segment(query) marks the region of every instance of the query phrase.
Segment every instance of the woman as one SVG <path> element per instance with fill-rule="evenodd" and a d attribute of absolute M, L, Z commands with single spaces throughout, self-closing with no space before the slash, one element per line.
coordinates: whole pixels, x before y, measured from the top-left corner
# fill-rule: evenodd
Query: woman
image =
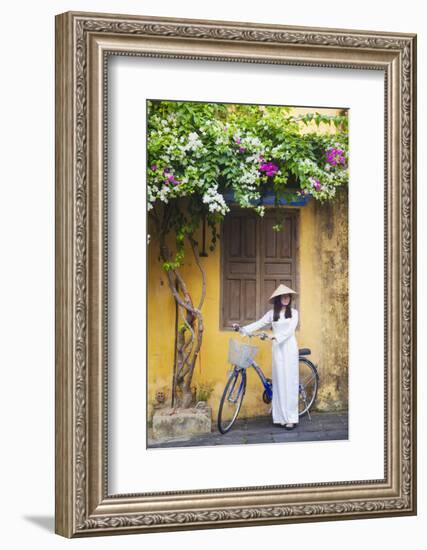
<path fill-rule="evenodd" d="M 272 349 L 272 377 L 273 387 L 272 410 L 273 423 L 282 425 L 289 430 L 295 428 L 299 421 L 298 408 L 299 378 L 299 365 L 298 348 L 295 333 L 298 322 L 298 311 L 291 307 L 292 301 L 292 295 L 297 293 L 282 283 L 273 293 L 269 301 L 274 307 L 265 314 L 260 320 L 240 328 L 243 334 L 248 335 L 271 324 L 274 335 Z"/>

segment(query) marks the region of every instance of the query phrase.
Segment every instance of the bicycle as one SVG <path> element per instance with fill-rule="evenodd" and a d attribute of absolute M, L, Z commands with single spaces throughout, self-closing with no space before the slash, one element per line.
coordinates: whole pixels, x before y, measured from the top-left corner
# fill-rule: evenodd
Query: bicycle
<path fill-rule="evenodd" d="M 273 393 L 272 380 L 265 375 L 261 368 L 254 359 L 259 348 L 230 338 L 228 359 L 233 368 L 230 374 L 220 401 L 217 424 L 220 433 L 225 434 L 230 430 L 238 417 L 245 394 L 247 381 L 247 369 L 252 367 L 259 377 L 264 389 L 262 396 L 263 401 L 267 404 L 271 403 Z M 310 411 L 316 399 L 320 380 L 317 368 L 307 357 L 312 351 L 307 348 L 301 348 L 299 352 L 299 416 L 307 415 L 311 421 Z M 275 340 L 265 332 L 249 334 L 249 338 L 257 337 L 263 340 Z M 240 327 L 236 327 L 235 331 L 240 331 Z"/>

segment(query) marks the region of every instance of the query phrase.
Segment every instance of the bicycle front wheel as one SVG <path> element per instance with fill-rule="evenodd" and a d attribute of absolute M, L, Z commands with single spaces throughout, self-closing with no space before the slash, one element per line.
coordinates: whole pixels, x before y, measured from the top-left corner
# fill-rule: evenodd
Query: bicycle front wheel
<path fill-rule="evenodd" d="M 238 416 L 245 393 L 246 387 L 246 370 L 235 368 L 230 375 L 221 398 L 218 414 L 218 429 L 223 434 L 227 433 L 232 427 Z"/>
<path fill-rule="evenodd" d="M 299 409 L 299 417 L 307 413 L 313 405 L 317 395 L 319 379 L 316 367 L 308 360 L 304 358 L 299 358 L 299 401 L 298 405 Z"/>

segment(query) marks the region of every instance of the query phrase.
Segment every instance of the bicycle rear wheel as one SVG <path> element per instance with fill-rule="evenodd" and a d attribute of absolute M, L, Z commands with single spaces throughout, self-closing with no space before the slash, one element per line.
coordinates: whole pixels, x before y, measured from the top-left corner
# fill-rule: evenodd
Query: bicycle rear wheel
<path fill-rule="evenodd" d="M 316 367 L 307 359 L 300 357 L 299 360 L 299 400 L 298 404 L 299 412 L 299 416 L 302 416 L 308 412 L 314 403 L 317 395 L 319 379 Z"/>
<path fill-rule="evenodd" d="M 223 434 L 227 433 L 231 428 L 238 416 L 245 393 L 246 387 L 246 370 L 235 368 L 230 375 L 221 398 L 218 414 L 218 420 L 217 422 L 219 431 Z"/>

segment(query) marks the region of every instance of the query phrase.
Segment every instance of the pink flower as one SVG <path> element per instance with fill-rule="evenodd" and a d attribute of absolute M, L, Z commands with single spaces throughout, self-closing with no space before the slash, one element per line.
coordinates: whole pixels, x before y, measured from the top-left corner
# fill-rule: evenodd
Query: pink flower
<path fill-rule="evenodd" d="M 326 162 L 330 164 L 331 166 L 335 166 L 339 164 L 344 165 L 345 163 L 345 154 L 344 150 L 338 148 L 332 147 L 328 149 L 327 149 L 325 153 L 326 158 Z"/>
<path fill-rule="evenodd" d="M 316 191 L 320 191 L 322 187 L 321 183 L 319 179 L 315 177 L 310 177 L 309 180 L 311 183 L 313 187 Z"/>
<path fill-rule="evenodd" d="M 164 185 L 168 185 L 172 183 L 172 184 L 177 185 L 181 183 L 178 179 L 177 181 L 174 176 L 168 172 L 165 174 L 167 177 L 167 178 L 164 183 L 166 184 Z"/>
<path fill-rule="evenodd" d="M 168 180 L 169 182 L 175 184 L 173 185 L 178 185 L 180 182 L 178 180 L 177 181 L 173 175 L 170 175 L 168 178 Z"/>
<path fill-rule="evenodd" d="M 272 162 L 262 162 L 259 168 L 260 172 L 265 172 L 267 176 L 273 176 L 278 172 L 279 168 L 279 167 Z"/>

